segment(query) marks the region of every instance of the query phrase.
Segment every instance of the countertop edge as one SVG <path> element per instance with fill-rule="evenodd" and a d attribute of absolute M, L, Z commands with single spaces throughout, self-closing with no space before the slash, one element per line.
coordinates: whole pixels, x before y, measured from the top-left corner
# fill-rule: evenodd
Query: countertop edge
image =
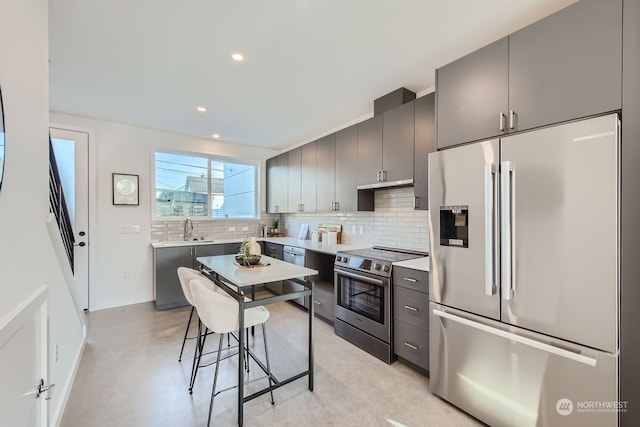
<path fill-rule="evenodd" d="M 424 257 L 416 258 L 402 261 L 394 262 L 393 266 L 409 268 L 411 269 L 429 272 L 429 255 Z"/>
<path fill-rule="evenodd" d="M 320 242 L 313 242 L 310 240 L 299 240 L 293 237 L 259 237 L 256 241 L 263 241 L 306 249 L 312 251 L 333 255 L 335 255 L 339 252 L 343 251 L 367 248 L 372 245 L 359 245 L 343 244 L 327 245 Z M 232 243 L 241 243 L 245 238 L 230 238 L 228 239 L 216 239 L 201 241 L 182 241 L 160 242 L 151 242 L 150 246 L 155 249 L 190 246 L 209 245 Z"/>

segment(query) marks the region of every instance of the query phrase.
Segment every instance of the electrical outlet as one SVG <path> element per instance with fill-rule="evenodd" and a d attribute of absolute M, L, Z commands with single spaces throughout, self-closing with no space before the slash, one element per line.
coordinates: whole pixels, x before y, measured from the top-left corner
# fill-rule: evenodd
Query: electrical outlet
<path fill-rule="evenodd" d="M 364 235 L 364 227 L 365 226 L 361 225 L 359 227 L 359 233 L 360 235 Z"/>
<path fill-rule="evenodd" d="M 236 227 L 228 227 L 228 231 L 236 231 Z"/>
<path fill-rule="evenodd" d="M 130 227 L 132 233 L 140 233 L 141 231 L 141 227 L 138 225 L 134 225 Z"/>
<path fill-rule="evenodd" d="M 286 221 L 285 223 L 284 226 L 285 224 L 285 229 L 288 229 L 288 224 Z"/>
<path fill-rule="evenodd" d="M 57 342 L 54 347 L 54 362 L 57 363 L 59 359 L 59 346 Z"/>
<path fill-rule="evenodd" d="M 249 229 L 249 227 L 247 226 L 243 226 L 242 229 L 242 231 L 248 231 Z"/>
<path fill-rule="evenodd" d="M 128 234 L 129 232 L 129 227 L 127 226 L 120 226 L 120 234 Z"/>
<path fill-rule="evenodd" d="M 356 225 L 352 225 L 352 234 L 356 234 L 357 232 L 357 227 Z"/>
<path fill-rule="evenodd" d="M 128 279 L 129 277 L 129 273 L 130 272 L 126 271 L 124 273 L 124 279 Z"/>

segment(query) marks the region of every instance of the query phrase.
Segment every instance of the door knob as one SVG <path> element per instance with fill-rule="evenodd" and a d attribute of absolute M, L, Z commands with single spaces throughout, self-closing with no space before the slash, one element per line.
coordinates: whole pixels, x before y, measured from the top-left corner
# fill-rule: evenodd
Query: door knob
<path fill-rule="evenodd" d="M 41 379 L 39 384 L 36 386 L 35 395 L 36 393 L 36 398 L 40 398 L 41 394 L 47 392 L 47 394 L 45 398 L 45 400 L 50 400 L 52 396 L 55 385 L 55 384 L 44 385 L 44 381 L 45 380 Z"/>
<path fill-rule="evenodd" d="M 84 247 L 86 244 L 86 242 L 79 242 L 76 246 Z"/>

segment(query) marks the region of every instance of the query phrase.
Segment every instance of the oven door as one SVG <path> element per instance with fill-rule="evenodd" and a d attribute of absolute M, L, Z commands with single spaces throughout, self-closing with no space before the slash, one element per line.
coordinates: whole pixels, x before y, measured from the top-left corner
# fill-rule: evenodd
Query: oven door
<path fill-rule="evenodd" d="M 335 314 L 337 318 L 387 343 L 391 343 L 391 330 L 390 325 L 391 319 L 390 282 L 388 278 L 365 274 L 340 268 L 334 268 L 334 279 L 336 302 Z"/>

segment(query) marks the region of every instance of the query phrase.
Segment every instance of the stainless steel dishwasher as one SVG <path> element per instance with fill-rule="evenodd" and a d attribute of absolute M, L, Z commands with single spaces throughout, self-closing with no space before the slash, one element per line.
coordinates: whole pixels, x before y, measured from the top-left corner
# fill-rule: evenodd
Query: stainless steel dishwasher
<path fill-rule="evenodd" d="M 305 249 L 291 246 L 285 246 L 283 248 L 283 258 L 285 262 L 288 262 L 296 265 L 305 266 Z M 305 288 L 299 284 L 288 280 L 282 281 L 283 293 L 302 291 Z M 302 297 L 291 301 L 301 306 L 309 308 L 309 297 Z M 306 280 L 304 277 L 302 279 Z"/>

